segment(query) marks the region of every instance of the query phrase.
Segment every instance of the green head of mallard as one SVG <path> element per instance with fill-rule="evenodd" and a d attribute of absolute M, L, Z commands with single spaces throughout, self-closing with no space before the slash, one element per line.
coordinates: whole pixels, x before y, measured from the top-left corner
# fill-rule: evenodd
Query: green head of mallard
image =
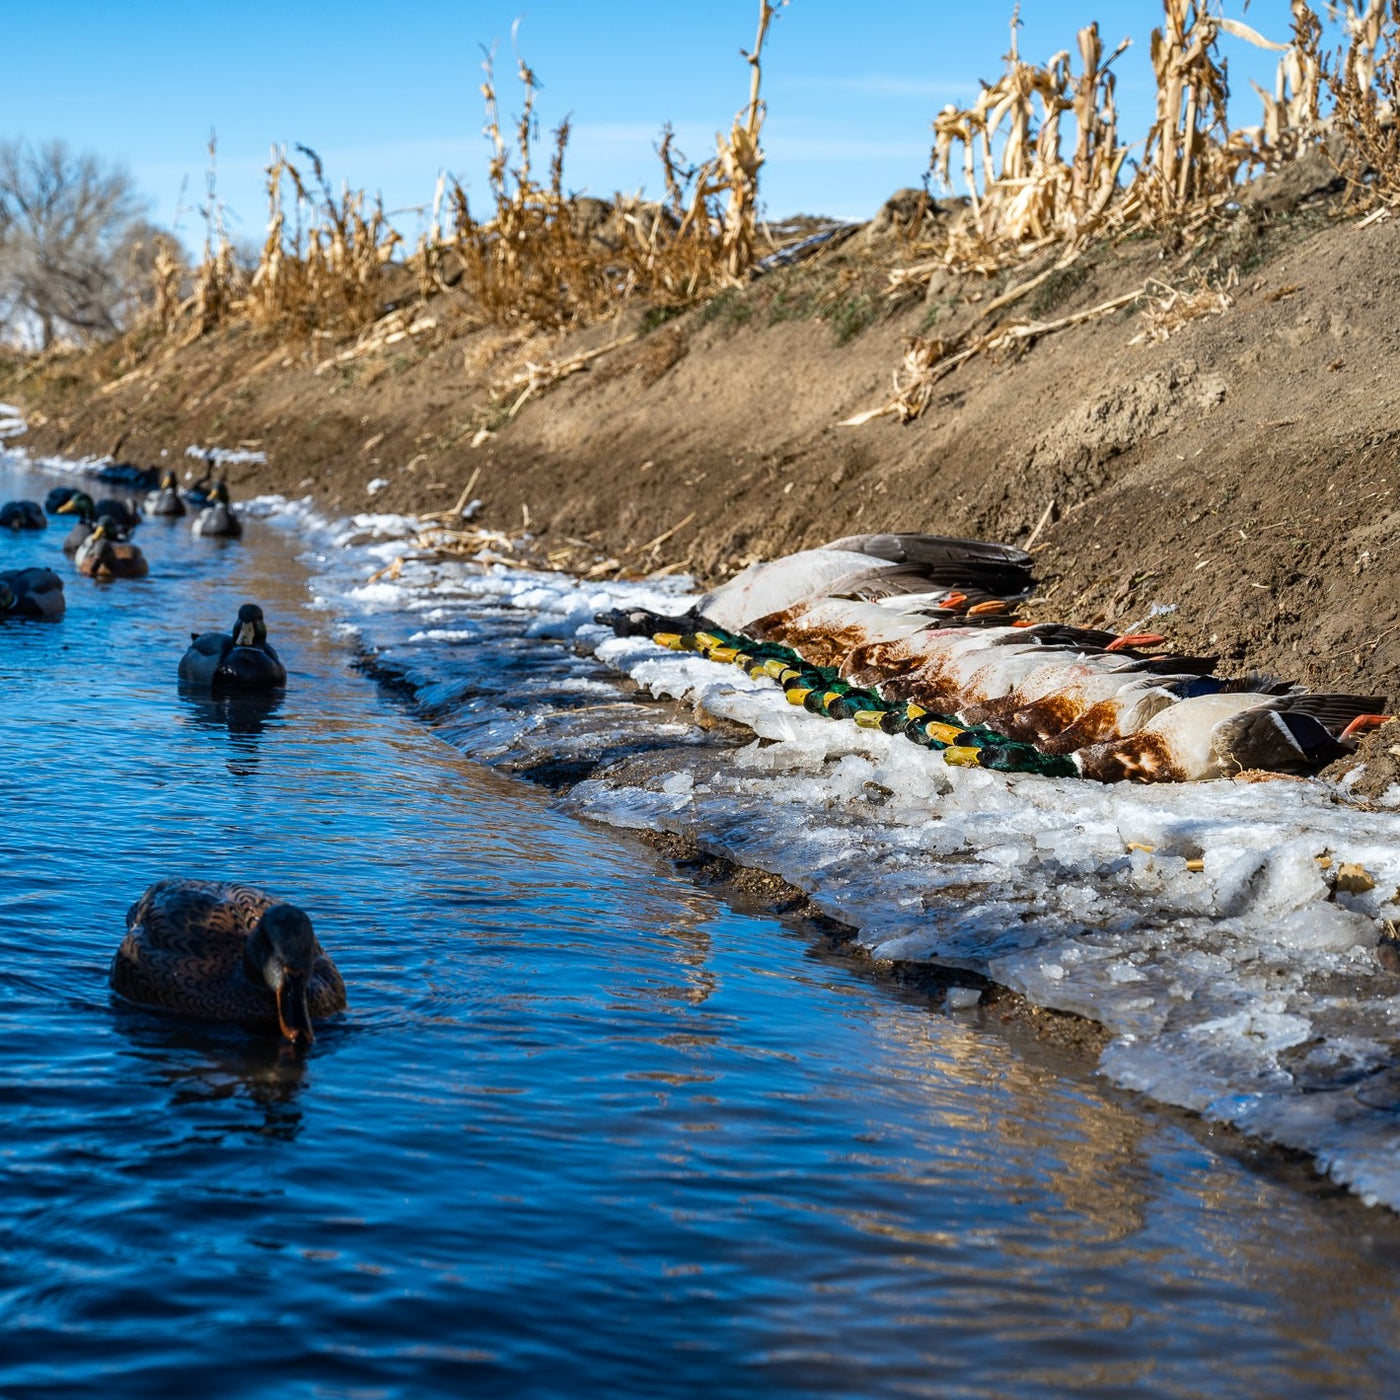
<path fill-rule="evenodd" d="M 231 630 L 235 647 L 264 647 L 267 641 L 267 629 L 262 610 L 257 604 L 245 603 L 240 607 L 235 624 Z"/>
<path fill-rule="evenodd" d="M 312 924 L 306 913 L 296 906 L 280 903 L 267 908 L 244 946 L 244 970 L 251 980 L 268 989 L 274 999 L 279 1027 L 283 1037 L 293 1044 L 308 1045 L 315 1039 L 307 997 L 319 950 Z"/>
<path fill-rule="evenodd" d="M 176 490 L 178 485 L 175 472 L 171 469 L 167 468 L 162 473 L 159 480 L 159 485 L 158 489 L 162 491 L 171 490 Z"/>
<path fill-rule="evenodd" d="M 209 496 L 210 504 L 217 502 L 226 506 L 230 505 L 230 497 L 226 483 L 221 479 L 214 487 Z"/>
<path fill-rule="evenodd" d="M 89 522 L 95 518 L 95 503 L 92 497 L 82 492 L 76 492 L 56 508 L 55 514 L 74 514 Z"/>

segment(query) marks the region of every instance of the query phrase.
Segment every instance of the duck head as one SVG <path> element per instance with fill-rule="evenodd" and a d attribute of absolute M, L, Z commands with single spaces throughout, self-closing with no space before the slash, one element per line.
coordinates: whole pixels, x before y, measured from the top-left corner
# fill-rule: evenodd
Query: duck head
<path fill-rule="evenodd" d="M 230 497 L 226 483 L 221 479 L 209 494 L 209 503 L 219 503 L 226 506 L 230 505 Z"/>
<path fill-rule="evenodd" d="M 232 629 L 232 635 L 235 646 L 263 648 L 266 644 L 268 634 L 262 610 L 257 604 L 246 603 L 240 607 L 235 624 Z"/>
<path fill-rule="evenodd" d="M 292 904 L 278 903 L 267 909 L 246 942 L 244 956 L 245 973 L 256 983 L 267 988 L 273 996 L 281 1035 L 292 1044 L 309 1045 L 315 1038 L 307 999 L 309 986 L 319 950 L 311 921 L 305 912 Z"/>
<path fill-rule="evenodd" d="M 162 491 L 171 490 L 176 490 L 178 485 L 175 472 L 171 469 L 167 468 L 162 473 L 159 479 L 159 484 L 158 489 Z"/>
<path fill-rule="evenodd" d="M 14 608 L 17 602 L 16 594 L 6 581 L 0 580 L 0 616 L 4 616 Z"/>
<path fill-rule="evenodd" d="M 91 496 L 82 492 L 76 492 L 55 509 L 55 514 L 71 514 L 78 515 L 86 521 L 91 522 L 95 517 L 95 504 Z"/>

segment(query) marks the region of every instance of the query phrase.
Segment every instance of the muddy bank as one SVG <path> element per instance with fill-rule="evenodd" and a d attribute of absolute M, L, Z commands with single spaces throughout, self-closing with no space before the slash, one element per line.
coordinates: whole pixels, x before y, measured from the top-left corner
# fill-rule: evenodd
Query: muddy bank
<path fill-rule="evenodd" d="M 1221 655 L 1223 669 L 1263 668 L 1313 686 L 1400 696 L 1400 577 L 1390 564 L 1400 530 L 1400 402 L 1393 371 L 1400 291 L 1400 223 L 1361 223 L 1328 192 L 1326 171 L 1278 190 L 1265 185 L 1188 249 L 1141 237 L 1099 247 L 989 319 L 982 309 L 1037 266 L 992 281 L 936 274 L 928 287 L 888 296 L 889 273 L 913 255 L 893 233 L 866 233 L 673 319 L 639 309 L 564 339 L 473 325 L 468 307 L 445 296 L 430 306 L 430 326 L 370 353 L 274 345 L 244 326 L 180 348 L 126 346 L 0 375 L 0 395 L 28 413 L 30 450 L 110 454 L 150 464 L 192 442 L 264 451 L 268 461 L 230 468 L 233 490 L 310 494 L 327 509 L 444 510 L 470 484 L 485 524 L 532 532 L 557 563 L 609 573 L 676 565 L 713 579 L 746 562 L 859 529 L 903 527 L 1027 540 L 1034 532 L 1042 583 L 1034 612 L 1075 622 L 1128 628 L 1149 620 L 1178 647 Z M 971 359 L 940 381 L 922 419 L 843 428 L 839 420 L 885 401 L 909 336 L 944 337 L 1018 317 L 1046 325 L 1151 283 L 1185 287 L 1200 273 L 1227 287 L 1229 306 L 1153 340 L 1133 306 L 1024 342 L 1016 354 Z M 528 369 L 612 345 L 613 349 L 507 412 Z"/>

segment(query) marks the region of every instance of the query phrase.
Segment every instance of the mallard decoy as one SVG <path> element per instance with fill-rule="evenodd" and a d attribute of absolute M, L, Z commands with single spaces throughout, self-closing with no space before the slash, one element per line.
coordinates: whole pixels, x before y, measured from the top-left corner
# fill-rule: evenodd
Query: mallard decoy
<path fill-rule="evenodd" d="M 120 578 L 143 578 L 149 573 L 149 566 L 140 549 L 122 538 L 118 529 L 109 516 L 103 515 L 86 539 L 75 552 L 74 563 L 81 574 L 101 580 Z"/>
<path fill-rule="evenodd" d="M 75 515 L 79 517 L 65 538 L 62 546 L 65 554 L 73 557 L 96 528 L 98 517 L 95 504 L 90 496 L 80 491 L 75 491 L 61 504 L 55 508 L 55 514 Z"/>
<path fill-rule="evenodd" d="M 113 498 L 97 500 L 95 507 L 98 518 L 105 516 L 124 531 L 129 531 L 137 527 L 141 522 L 142 517 L 140 511 L 128 502 Z"/>
<path fill-rule="evenodd" d="M 1083 748 L 1072 757 L 1083 776 L 1105 782 L 1132 780 L 1141 782 L 1186 781 L 1214 778 L 1249 769 L 1309 773 L 1354 750 L 1356 735 L 1385 722 L 1383 698 L 1333 694 L 1303 694 L 1267 697 L 1254 693 L 1225 693 L 1180 700 L 1159 712 L 1140 729 L 1126 737 Z"/>
<path fill-rule="evenodd" d="M 231 633 L 191 634 L 191 644 L 179 663 L 178 676 L 183 683 L 201 687 L 267 690 L 284 686 L 287 680 L 285 668 L 267 639 L 267 630 L 262 610 L 257 604 L 245 603 L 240 608 Z"/>
<path fill-rule="evenodd" d="M 51 489 L 46 496 L 44 506 L 46 512 L 51 515 L 59 513 L 62 507 L 67 501 L 80 492 L 80 488 L 71 486 L 59 486 Z"/>
<path fill-rule="evenodd" d="M 29 618 L 55 622 L 62 618 L 66 608 L 62 579 L 48 568 L 33 567 L 0 572 L 0 617 Z"/>
<path fill-rule="evenodd" d="M 193 533 L 198 536 L 239 538 L 242 533 L 242 524 L 231 508 L 229 494 L 225 483 L 221 480 L 211 491 L 208 503 L 197 515 L 192 526 Z"/>
<path fill-rule="evenodd" d="M 18 500 L 6 503 L 0 507 L 0 529 L 7 529 L 15 531 L 37 531 L 46 529 L 48 522 L 44 511 L 37 502 L 29 500 Z"/>
<path fill-rule="evenodd" d="M 187 513 L 185 504 L 179 493 L 176 475 L 173 470 L 167 469 L 161 475 L 158 487 L 147 495 L 144 504 L 145 513 L 152 516 L 171 517 L 183 516 Z"/>
<path fill-rule="evenodd" d="M 345 982 L 318 943 L 309 917 L 299 907 L 278 901 L 261 890 L 240 884 L 175 878 L 154 883 L 127 912 L 127 932 L 111 963 L 110 984 L 119 995 L 148 1007 L 201 1020 L 224 1022 L 256 1030 L 275 1029 L 290 1043 L 309 1044 L 315 1037 L 313 1022 L 346 1009 Z"/>

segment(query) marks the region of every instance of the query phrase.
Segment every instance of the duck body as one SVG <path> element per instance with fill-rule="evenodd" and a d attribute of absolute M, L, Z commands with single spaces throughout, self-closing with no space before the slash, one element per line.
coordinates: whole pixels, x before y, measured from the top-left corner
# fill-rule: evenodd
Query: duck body
<path fill-rule="evenodd" d="M 828 595 L 869 599 L 970 587 L 1006 595 L 1024 593 L 1030 586 L 1030 556 L 1008 545 L 910 533 L 846 537 L 816 549 L 801 551 L 767 563 L 752 564 L 699 601 L 697 612 L 726 630 L 741 631 L 746 623 Z"/>
<path fill-rule="evenodd" d="M 274 1030 L 293 1042 L 315 1039 L 311 1023 L 346 1009 L 344 980 L 321 948 L 305 913 L 256 888 L 242 884 L 178 878 L 163 880 L 149 887 L 127 912 L 127 930 L 111 964 L 110 984 L 118 994 L 143 1006 L 199 1020 L 229 1023 L 254 1030 Z"/>
<path fill-rule="evenodd" d="M 1143 782 L 1204 780 L 1250 769 L 1297 773 L 1311 772 L 1351 750 L 1350 733 L 1379 721 L 1384 698 L 1331 694 L 1269 696 L 1254 692 L 1225 692 L 1179 700 L 1163 709 L 1139 729 L 1123 738 L 1081 748 L 1073 757 L 1083 776 L 1108 782 L 1126 779 Z"/>
<path fill-rule="evenodd" d="M 0 529 L 8 529 L 14 531 L 39 531 L 47 528 L 48 521 L 44 511 L 38 503 L 30 500 L 18 500 L 5 503 L 0 509 Z"/>
<path fill-rule="evenodd" d="M 95 513 L 100 518 L 106 515 L 120 530 L 129 531 L 140 525 L 142 517 L 139 510 L 128 502 L 114 498 L 104 498 L 95 503 Z"/>
<path fill-rule="evenodd" d="M 118 527 L 112 523 L 110 517 L 103 516 L 75 551 L 74 561 L 78 571 L 86 576 L 105 581 L 117 578 L 143 578 L 149 573 L 149 566 L 140 549 L 122 538 Z"/>
<path fill-rule="evenodd" d="M 52 621 L 58 621 L 63 617 L 66 607 L 62 579 L 50 569 L 35 567 L 9 571 L 0 571 L 0 618 L 10 617 Z"/>
<path fill-rule="evenodd" d="M 244 604 L 230 633 L 191 634 L 192 640 L 179 665 L 178 676 L 182 683 L 200 688 L 266 691 L 286 686 L 286 670 L 267 638 L 267 630 L 261 608 L 254 604 Z"/>
<path fill-rule="evenodd" d="M 162 517 L 178 517 L 186 514 L 186 506 L 179 493 L 175 473 L 167 469 L 161 476 L 158 487 L 146 496 L 143 509 L 147 515 Z"/>
<path fill-rule="evenodd" d="M 198 512 L 191 529 L 196 536 L 238 538 L 242 535 L 242 523 L 232 509 L 226 486 L 221 482 L 214 487 L 207 504 Z"/>

